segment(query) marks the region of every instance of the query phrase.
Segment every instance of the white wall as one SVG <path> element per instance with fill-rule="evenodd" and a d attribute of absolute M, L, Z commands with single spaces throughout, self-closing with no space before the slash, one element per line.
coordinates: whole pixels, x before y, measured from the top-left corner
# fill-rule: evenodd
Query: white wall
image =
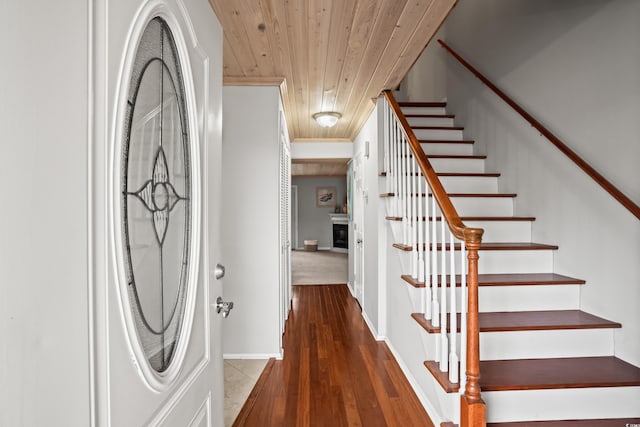
<path fill-rule="evenodd" d="M 336 187 L 336 206 L 341 208 L 344 204 L 346 199 L 346 177 L 298 177 L 292 179 L 292 184 L 298 186 L 298 241 L 293 243 L 295 248 L 304 248 L 304 240 L 318 240 L 318 247 L 322 249 L 327 249 L 332 247 L 332 237 L 333 229 L 331 219 L 328 213 L 334 213 L 335 208 L 323 208 L 317 207 L 316 200 L 316 187 Z"/>
<path fill-rule="evenodd" d="M 471 0 L 461 0 L 446 22 L 447 42 L 485 75 L 537 118 L 568 145 L 636 202 L 640 204 L 640 169 L 636 166 L 640 158 L 640 56 L 637 49 L 640 36 L 640 2 L 632 0 L 568 0 L 563 2 L 531 0 L 487 0 L 480 4 Z M 615 332 L 615 352 L 618 357 L 640 366 L 640 311 L 636 308 L 640 297 L 640 222 L 607 194 L 458 64 L 447 58 L 446 86 L 450 112 L 455 113 L 458 124 L 465 125 L 467 136 L 477 140 L 477 152 L 489 154 L 487 170 L 502 172 L 501 191 L 518 191 L 516 213 L 536 215 L 532 236 L 535 241 L 558 244 L 560 248 L 554 259 L 556 272 L 572 275 L 588 280 L 581 293 L 581 309 L 622 323 L 624 328 Z"/>
<path fill-rule="evenodd" d="M 398 101 L 445 101 L 447 96 L 446 77 L 447 69 L 445 59 L 447 53 L 442 49 L 437 41 L 439 39 L 446 39 L 446 25 L 443 25 L 432 39 L 414 65 L 409 71 L 401 83 L 399 91 L 394 93 L 394 95 Z"/>
<path fill-rule="evenodd" d="M 239 355 L 254 356 L 279 354 L 279 199 L 279 135 L 278 126 L 279 104 L 279 91 L 277 87 L 238 87 L 226 86 L 223 90 L 223 104 L 222 237 L 223 263 L 226 267 L 224 298 L 236 304 L 223 327 L 223 350 L 225 355 Z"/>
<path fill-rule="evenodd" d="M 291 155 L 292 159 L 347 159 L 352 157 L 353 153 L 353 143 L 349 142 L 295 142 L 291 144 Z"/>
<path fill-rule="evenodd" d="M 379 230 L 380 224 L 379 207 L 380 201 L 378 184 L 380 169 L 378 158 L 378 108 L 376 107 L 354 141 L 354 157 L 361 157 L 360 173 L 362 174 L 363 186 L 368 196 L 363 207 L 354 206 L 354 217 L 357 213 L 355 209 L 364 209 L 364 227 L 363 248 L 364 253 L 363 312 L 371 326 L 377 331 L 379 330 L 379 270 L 380 266 L 378 257 L 379 245 Z M 367 141 L 369 145 L 369 157 L 364 156 Z M 360 200 L 354 195 L 354 205 Z"/>
<path fill-rule="evenodd" d="M 2 130 L 0 183 L 3 205 L 0 227 L 0 339 L 0 426 L 86 426 L 89 422 L 89 362 L 87 225 L 88 187 L 87 159 L 88 153 L 88 1 L 64 0 L 60 2 L 37 1 L 33 2 L 6 1 L 0 7 L 0 50 L 5 58 L 0 73 L 2 88 L 0 107 L 0 126 Z"/>

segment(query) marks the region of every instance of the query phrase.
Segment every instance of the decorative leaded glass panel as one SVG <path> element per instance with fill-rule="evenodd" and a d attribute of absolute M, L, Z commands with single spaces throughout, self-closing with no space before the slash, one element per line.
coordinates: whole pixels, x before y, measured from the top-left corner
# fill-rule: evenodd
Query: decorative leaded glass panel
<path fill-rule="evenodd" d="M 172 361 L 181 331 L 185 309 L 188 279 L 188 267 L 190 259 L 191 197 L 189 137 L 183 78 L 174 38 L 166 22 L 158 16 L 150 22 L 144 31 L 136 53 L 129 87 L 122 158 L 121 185 L 123 249 L 129 301 L 139 341 L 150 364 L 157 372 L 164 372 Z"/>

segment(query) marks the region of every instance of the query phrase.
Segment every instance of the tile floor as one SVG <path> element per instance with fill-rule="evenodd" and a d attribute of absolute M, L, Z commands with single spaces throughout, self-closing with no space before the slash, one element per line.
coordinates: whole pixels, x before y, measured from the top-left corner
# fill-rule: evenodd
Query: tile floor
<path fill-rule="evenodd" d="M 232 425 L 263 370 L 267 363 L 267 359 L 224 359 L 224 377 L 225 397 L 224 404 L 225 426 L 228 427 Z"/>

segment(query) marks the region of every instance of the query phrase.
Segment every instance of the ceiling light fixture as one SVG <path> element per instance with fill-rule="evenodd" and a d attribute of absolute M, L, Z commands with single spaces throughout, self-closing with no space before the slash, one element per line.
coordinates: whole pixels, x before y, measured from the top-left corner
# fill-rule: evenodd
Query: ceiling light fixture
<path fill-rule="evenodd" d="M 325 128 L 333 127 L 338 121 L 341 117 L 341 114 L 336 112 L 321 112 L 313 114 L 312 118 L 322 127 L 327 127 Z"/>

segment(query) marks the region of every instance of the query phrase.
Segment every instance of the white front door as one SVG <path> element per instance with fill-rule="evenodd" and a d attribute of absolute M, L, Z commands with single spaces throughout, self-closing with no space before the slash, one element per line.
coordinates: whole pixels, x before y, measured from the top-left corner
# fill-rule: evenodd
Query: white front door
<path fill-rule="evenodd" d="M 221 269 L 215 267 L 219 258 L 220 197 L 222 33 L 208 2 L 195 0 L 116 0 L 94 3 L 92 51 L 96 145 L 92 153 L 92 232 L 93 326 L 92 405 L 93 423 L 98 426 L 221 426 L 223 422 L 223 383 L 221 337 L 222 316 L 216 312 L 216 299 L 221 293 Z"/>

